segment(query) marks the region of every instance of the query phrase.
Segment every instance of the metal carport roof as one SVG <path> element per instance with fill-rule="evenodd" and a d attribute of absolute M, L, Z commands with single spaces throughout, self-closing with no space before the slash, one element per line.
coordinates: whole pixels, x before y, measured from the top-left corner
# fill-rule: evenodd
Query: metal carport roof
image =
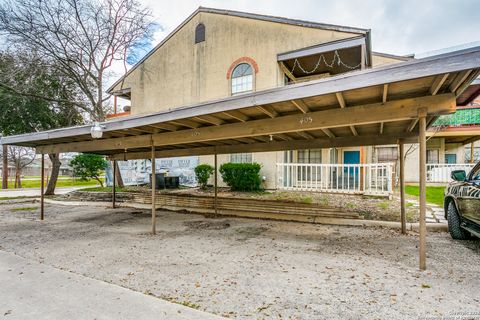
<path fill-rule="evenodd" d="M 333 77 L 256 92 L 169 110 L 157 113 L 120 118 L 102 123 L 105 127 L 103 137 L 94 141 L 90 134 L 91 125 L 79 126 L 1 138 L 3 144 L 35 147 L 38 153 L 73 152 L 90 152 L 102 154 L 118 159 L 145 158 L 145 152 L 150 152 L 152 143 L 158 152 L 158 157 L 186 155 L 294 149 L 307 148 L 396 143 L 400 139 L 415 141 L 418 135 L 416 129 L 419 109 L 425 109 L 429 126 L 437 116 L 454 112 L 456 108 L 456 99 L 479 74 L 480 62 L 480 48 L 478 47 L 417 60 L 412 60 L 378 68 L 351 72 Z"/>

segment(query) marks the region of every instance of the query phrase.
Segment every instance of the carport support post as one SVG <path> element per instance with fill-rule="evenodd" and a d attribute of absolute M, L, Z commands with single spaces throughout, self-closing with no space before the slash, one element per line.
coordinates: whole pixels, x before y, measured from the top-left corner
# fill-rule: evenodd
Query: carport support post
<path fill-rule="evenodd" d="M 218 211 L 217 207 L 218 197 L 217 199 L 218 192 L 217 187 L 218 189 L 218 184 L 217 169 L 218 163 L 217 158 L 217 154 L 215 151 L 214 158 L 214 208 L 215 216 L 217 216 L 217 211 Z"/>
<path fill-rule="evenodd" d="M 400 179 L 399 183 L 400 185 L 400 191 L 401 213 L 401 232 L 402 234 L 406 234 L 406 220 L 405 199 L 405 177 L 404 179 L 405 171 L 405 166 L 404 145 L 404 141 L 400 139 L 399 144 L 399 151 L 400 165 L 399 163 Z"/>
<path fill-rule="evenodd" d="M 420 212 L 419 229 L 419 266 L 421 270 L 426 270 L 426 109 L 420 109 L 418 114 L 419 118 L 419 183 Z"/>
<path fill-rule="evenodd" d="M 41 188 L 41 195 L 40 214 L 40 220 L 44 220 L 44 188 L 45 172 L 45 168 L 44 154 L 41 154 L 41 184 L 40 182 Z"/>
<path fill-rule="evenodd" d="M 155 148 L 152 141 L 151 154 L 151 179 L 152 197 L 151 195 L 152 201 L 152 234 L 155 235 L 156 233 L 156 169 L 155 152 Z"/>
<path fill-rule="evenodd" d="M 474 162 L 474 142 L 471 142 L 470 147 L 470 163 L 473 164 Z"/>
<path fill-rule="evenodd" d="M 8 189 L 8 147 L 7 145 L 3 145 L 2 148 L 2 173 L 2 189 Z"/>
<path fill-rule="evenodd" d="M 116 160 L 113 160 L 112 163 L 112 208 L 116 208 L 116 170 Z"/>

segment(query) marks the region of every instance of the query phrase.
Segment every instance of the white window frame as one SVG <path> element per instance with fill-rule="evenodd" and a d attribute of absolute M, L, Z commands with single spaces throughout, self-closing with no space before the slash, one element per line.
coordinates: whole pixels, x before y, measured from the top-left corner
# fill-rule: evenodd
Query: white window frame
<path fill-rule="evenodd" d="M 232 96 L 244 94 L 248 93 L 256 91 L 255 90 L 255 83 L 256 79 L 255 74 L 255 69 L 250 63 L 243 61 L 235 65 L 235 66 L 232 70 L 230 76 L 229 87 L 230 93 Z M 249 90 L 239 91 L 235 91 L 234 93 L 233 89 L 234 79 L 233 74 L 236 68 L 243 64 L 249 65 L 252 71 L 251 75 L 239 77 L 235 78 L 235 79 L 246 78 L 251 77 L 251 87 Z"/>
<path fill-rule="evenodd" d="M 253 157 L 253 153 L 232 153 L 234 154 L 230 154 L 230 162 L 233 163 L 253 163 L 254 161 Z M 235 161 L 234 158 L 236 156 L 240 156 L 241 161 Z M 250 161 L 244 161 L 243 157 L 245 156 L 250 158 Z"/>

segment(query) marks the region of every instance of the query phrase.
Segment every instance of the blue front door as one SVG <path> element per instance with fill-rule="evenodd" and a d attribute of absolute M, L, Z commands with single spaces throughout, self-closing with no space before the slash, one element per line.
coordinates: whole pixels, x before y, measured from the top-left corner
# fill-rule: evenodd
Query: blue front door
<path fill-rule="evenodd" d="M 360 151 L 344 151 L 344 164 L 359 164 L 360 162 Z"/>
<path fill-rule="evenodd" d="M 448 164 L 456 164 L 457 162 L 457 158 L 456 154 L 445 154 L 445 163 Z"/>
<path fill-rule="evenodd" d="M 359 167 L 348 167 L 348 166 L 344 168 L 344 175 L 342 178 L 343 187 L 346 188 L 355 189 L 358 187 L 359 179 Z M 343 159 L 344 164 L 360 164 L 360 151 L 344 151 L 344 155 Z"/>

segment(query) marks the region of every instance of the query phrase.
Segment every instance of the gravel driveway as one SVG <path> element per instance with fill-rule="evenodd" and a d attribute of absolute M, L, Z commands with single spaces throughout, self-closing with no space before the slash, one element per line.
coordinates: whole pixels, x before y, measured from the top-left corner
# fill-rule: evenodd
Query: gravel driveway
<path fill-rule="evenodd" d="M 38 203 L 3 201 L 0 205 L 0 249 L 65 270 L 113 283 L 164 299 L 216 314 L 238 319 L 413 319 L 423 316 L 438 317 L 456 312 L 470 312 L 480 319 L 480 241 L 453 241 L 447 233 L 432 233 L 428 235 L 427 272 L 418 271 L 418 239 L 415 233 L 404 236 L 393 230 L 355 227 L 343 227 L 232 218 L 212 219 L 197 215 L 158 211 L 157 236 L 150 235 L 150 215 L 148 210 L 46 205 L 46 221 L 38 221 Z"/>

